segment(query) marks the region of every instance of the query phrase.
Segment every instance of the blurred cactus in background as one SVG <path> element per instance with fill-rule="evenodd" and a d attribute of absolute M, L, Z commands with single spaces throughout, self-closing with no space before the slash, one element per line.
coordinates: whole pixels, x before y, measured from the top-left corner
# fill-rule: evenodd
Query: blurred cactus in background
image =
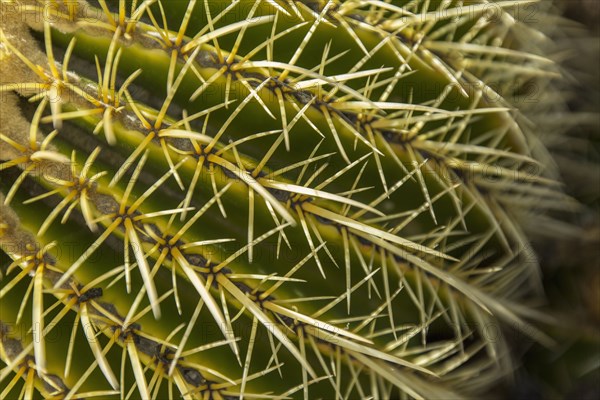
<path fill-rule="evenodd" d="M 2 1 L 0 40 L 0 247 L 10 259 L 0 284 L 0 397 L 191 399 L 276 398 L 394 398 L 443 399 L 481 395 L 515 369 L 510 339 L 529 338 L 547 347 L 555 344 L 545 328 L 557 322 L 538 306 L 545 301 L 541 270 L 532 243 L 541 238 L 576 237 L 580 231 L 565 218 L 582 207 L 565 193 L 553 152 L 567 128 L 561 122 L 569 107 L 561 89 L 563 53 L 543 27 L 560 23 L 550 2 L 531 0 L 296 1 L 292 0 L 182 1 Z"/>

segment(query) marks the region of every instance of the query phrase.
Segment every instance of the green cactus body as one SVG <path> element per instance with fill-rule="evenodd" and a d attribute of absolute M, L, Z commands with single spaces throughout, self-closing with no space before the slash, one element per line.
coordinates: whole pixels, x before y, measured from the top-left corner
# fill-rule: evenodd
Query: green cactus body
<path fill-rule="evenodd" d="M 447 398 L 478 394 L 512 369 L 504 328 L 515 329 L 545 343 L 549 339 L 530 322 L 544 317 L 526 304 L 541 298 L 538 264 L 528 245 L 526 227 L 549 210 L 573 206 L 561 190 L 549 158 L 527 118 L 527 85 L 541 87 L 558 75 L 558 66 L 538 52 L 544 41 L 525 17 L 542 10 L 538 1 L 346 1 L 97 1 L 2 1 L 0 80 L 3 99 L 0 138 L 1 200 L 0 247 L 14 261 L 3 274 L 1 296 L 2 398 L 27 397 L 38 391 L 43 397 L 75 399 L 96 396 L 111 398 Z"/>

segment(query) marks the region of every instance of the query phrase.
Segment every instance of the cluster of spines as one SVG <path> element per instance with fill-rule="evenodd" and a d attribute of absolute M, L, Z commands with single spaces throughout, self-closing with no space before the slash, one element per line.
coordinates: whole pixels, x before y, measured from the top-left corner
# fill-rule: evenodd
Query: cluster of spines
<path fill-rule="evenodd" d="M 348 351 L 359 350 L 374 354 L 379 352 L 374 349 L 360 348 L 356 344 L 332 335 L 343 333 L 343 331 L 310 317 L 298 313 L 274 303 L 271 293 L 290 277 L 286 276 L 266 291 L 260 292 L 241 282 L 232 281 L 228 276 L 233 275 L 225 266 L 241 255 L 247 247 L 236 253 L 223 263 L 213 266 L 200 255 L 188 254 L 183 250 L 191 246 L 208 245 L 211 241 L 185 243 L 180 239 L 186 229 L 206 211 L 206 206 L 188 220 L 182 229 L 169 237 L 158 237 L 156 232 L 160 233 L 161 229 L 155 224 L 140 222 L 146 217 L 153 217 L 178 213 L 183 210 L 176 210 L 145 213 L 138 211 L 138 205 L 159 185 L 153 185 L 132 204 L 127 202 L 128 196 L 147 157 L 143 156 L 129 182 L 122 200 L 118 201 L 108 194 L 98 194 L 91 191 L 85 192 L 85 201 L 89 201 L 100 213 L 98 217 L 89 216 L 88 224 L 93 226 L 101 220 L 108 228 L 90 248 L 95 250 L 112 233 L 128 237 L 133 246 L 140 270 L 145 270 L 146 284 L 137 297 L 139 301 L 146 290 L 149 294 L 152 308 L 157 315 L 160 301 L 153 287 L 152 279 L 157 267 L 163 265 L 167 255 L 170 262 L 178 264 L 183 272 L 196 288 L 212 312 L 215 318 L 224 328 L 224 333 L 228 333 L 228 342 L 232 344 L 237 354 L 235 339 L 231 337 L 231 322 L 226 320 L 215 301 L 203 286 L 210 287 L 213 282 L 217 283 L 223 297 L 223 287 L 244 306 L 251 310 L 263 324 L 279 323 L 297 333 L 314 336 L 319 342 L 323 342 L 323 332 L 329 331 L 327 335 Z M 70 190 L 70 181 L 59 179 L 55 176 L 46 176 L 46 183 L 61 184 L 65 198 L 46 219 L 40 229 L 46 230 L 49 225 L 73 198 L 72 193 L 82 194 Z M 92 251 L 87 251 L 69 267 L 55 283 L 55 289 L 64 285 L 75 271 L 92 255 Z M 273 334 L 295 352 L 298 359 L 305 360 L 281 331 L 275 327 Z M 145 257 L 149 255 L 156 258 L 156 252 L 160 253 L 154 268 L 150 271 Z M 87 173 L 98 153 L 97 149 L 89 156 L 84 165 Z M 379 353 L 380 357 L 401 365 L 412 366 L 394 357 Z M 131 267 L 127 259 L 118 278 L 127 277 Z M 33 202 L 48 197 L 48 193 L 55 194 L 61 190 L 54 190 L 32 198 Z M 136 307 L 131 307 L 123 326 L 131 325 L 130 318 Z M 306 263 L 316 250 L 301 261 L 289 275 Z M 85 172 L 73 175 L 75 181 L 85 180 Z M 353 339 L 365 340 L 358 336 L 349 332 L 344 334 Z M 146 253 L 140 253 L 146 243 L 153 248 Z M 277 228 L 258 238 L 258 241 L 281 229 Z M 144 239 L 137 236 L 136 230 L 148 234 Z M 3 292 L 3 297 L 14 284 L 10 283 Z M 65 164 L 56 164 L 57 171 L 65 168 Z M 214 196 L 207 206 L 213 205 L 218 197 Z M 270 276 L 257 276 L 263 280 L 271 280 Z M 345 297 L 342 296 L 332 303 L 334 305 Z M 206 283 L 198 279 L 198 274 L 205 279 Z M 311 367 L 305 364 L 306 371 L 312 371 Z M 108 378 L 114 379 L 108 372 L 104 371 Z M 159 182 L 172 174 L 168 172 Z M 367 281 L 373 274 L 372 272 L 361 284 Z M 118 271 L 111 271 L 109 275 L 114 275 Z M 191 320 L 189 326 L 193 326 L 195 321 Z M 227 185 L 218 196 L 227 190 Z M 267 317 L 266 312 L 276 317 Z M 315 347 L 312 337 L 309 342 Z M 17 277 L 21 279 L 26 275 L 21 275 Z M 245 369 L 244 382 L 247 376 Z M 38 352 L 44 352 L 41 347 Z"/>
<path fill-rule="evenodd" d="M 308 179 L 308 183 L 304 185 L 295 185 L 285 182 L 278 182 L 271 179 L 263 179 L 261 182 L 260 170 L 248 170 L 244 163 L 237 152 L 235 143 L 221 146 L 222 148 L 231 151 L 230 155 L 231 161 L 219 156 L 214 151 L 220 137 L 224 133 L 227 126 L 227 121 L 225 127 L 212 137 L 194 132 L 190 128 L 188 123 L 194 119 L 185 117 L 180 121 L 175 123 L 175 125 L 184 125 L 186 129 L 181 129 L 176 132 L 169 133 L 169 128 L 163 129 L 163 122 L 169 119 L 166 114 L 170 104 L 176 92 L 184 77 L 186 71 L 175 73 L 175 69 L 177 65 L 183 65 L 184 69 L 192 71 L 199 79 L 201 75 L 195 70 L 194 62 L 200 60 L 200 67 L 216 67 L 215 58 L 211 58 L 213 65 L 202 65 L 201 61 L 207 59 L 199 56 L 200 51 L 205 51 L 199 46 L 206 40 L 211 40 L 215 42 L 215 50 L 212 54 L 218 56 L 222 65 L 226 62 L 229 64 L 221 66 L 222 73 L 230 71 L 233 66 L 237 64 L 238 59 L 236 55 L 236 51 L 232 51 L 229 55 L 225 56 L 216 42 L 219 35 L 218 30 L 209 26 L 210 33 L 205 36 L 211 39 L 205 39 L 201 36 L 190 40 L 187 44 L 193 44 L 188 46 L 187 51 L 190 54 L 179 55 L 177 51 L 186 49 L 184 34 L 186 24 L 184 23 L 181 30 L 177 34 L 170 57 L 171 62 L 169 70 L 169 77 L 167 82 L 169 95 L 162 107 L 158 112 L 149 112 L 149 110 L 136 108 L 135 103 L 130 102 L 130 107 L 129 114 L 133 113 L 137 117 L 138 123 L 142 125 L 141 132 L 147 131 L 145 138 L 132 154 L 132 156 L 128 161 L 127 165 L 133 164 L 137 157 L 146 158 L 141 155 L 145 152 L 145 147 L 153 145 L 152 142 L 158 141 L 161 149 L 165 156 L 165 160 L 169 166 L 169 172 L 164 177 L 165 181 L 171 175 L 178 176 L 177 171 L 181 166 L 186 165 L 187 160 L 178 162 L 172 161 L 179 155 L 176 153 L 183 153 L 188 156 L 197 156 L 198 163 L 194 171 L 200 171 L 202 167 L 203 158 L 201 162 L 200 159 L 205 156 L 209 168 L 214 168 L 215 165 L 225 166 L 224 170 L 228 172 L 233 178 L 245 178 L 241 181 L 248 182 L 253 182 L 256 186 L 249 185 L 248 191 L 250 199 L 257 193 L 266 200 L 267 207 L 277 207 L 280 217 L 288 220 L 288 223 L 292 223 L 296 220 L 285 207 L 281 205 L 281 196 L 277 199 L 277 195 L 284 191 L 291 192 L 296 195 L 293 204 L 290 200 L 292 196 L 288 195 L 283 196 L 287 203 L 287 208 L 292 205 L 291 209 L 296 212 L 297 216 L 300 218 L 301 224 L 311 248 L 311 252 L 310 256 L 317 258 L 317 251 L 326 246 L 323 240 L 319 238 L 321 243 L 318 247 L 312 242 L 310 228 L 312 228 L 314 234 L 319 236 L 319 230 L 315 228 L 316 225 L 323 224 L 327 225 L 333 222 L 338 228 L 345 225 L 345 229 L 340 229 L 346 248 L 345 253 L 349 254 L 349 247 L 352 239 L 350 236 L 351 229 L 356 227 L 350 224 L 349 219 L 354 220 L 366 211 L 372 211 L 377 204 L 375 201 L 373 204 L 363 204 L 350 200 L 353 191 L 360 190 L 355 187 L 350 192 L 347 197 L 340 196 L 325 192 L 316 190 L 308 187 L 309 183 L 317 176 L 315 175 Z M 97 61 L 99 73 L 98 80 L 99 93 L 103 96 L 97 99 L 93 93 L 87 93 L 80 90 L 75 90 L 73 86 L 68 86 L 68 89 L 73 91 L 80 96 L 84 103 L 87 102 L 97 105 L 98 108 L 89 109 L 89 108 L 76 111 L 70 114 L 68 112 L 62 113 L 53 104 L 52 115 L 46 119 L 51 120 L 58 126 L 61 120 L 71 117 L 79 117 L 84 116 L 88 117 L 101 114 L 102 118 L 97 123 L 94 130 L 99 132 L 102 128 L 106 136 L 106 139 L 109 144 L 114 143 L 117 139 L 115 132 L 118 128 L 119 117 L 120 114 L 124 115 L 126 107 L 128 106 L 117 104 L 116 100 L 113 105 L 112 100 L 120 98 L 114 96 L 115 90 L 114 76 L 116 76 L 117 62 L 120 50 L 116 50 L 121 34 L 127 41 L 128 35 L 135 38 L 137 25 L 143 25 L 140 23 L 124 23 L 125 18 L 120 15 L 119 20 L 107 18 L 106 28 L 110 27 L 114 34 L 109 51 L 103 74 L 101 69 L 98 61 Z M 283 103 L 295 105 L 295 102 L 290 102 L 283 96 L 291 96 L 298 100 L 303 107 L 301 109 L 297 107 L 298 114 L 296 118 L 304 118 L 304 112 L 307 108 L 312 106 L 318 110 L 321 111 L 327 123 L 331 128 L 331 132 L 336 140 L 336 144 L 340 144 L 338 148 L 341 154 L 345 154 L 342 146 L 332 116 L 339 118 L 339 121 L 347 122 L 346 119 L 348 111 L 347 109 L 340 111 L 334 108 L 334 104 L 338 102 L 332 95 L 328 95 L 321 99 L 316 95 L 312 94 L 309 90 L 311 85 L 332 83 L 323 78 L 323 73 L 321 70 L 319 74 L 312 73 L 315 77 L 312 82 L 304 82 L 304 85 L 300 84 L 301 90 L 294 89 L 285 80 L 290 71 L 310 76 L 311 72 L 294 66 L 292 62 L 283 72 L 286 76 L 282 77 L 281 75 L 276 78 L 267 78 L 264 74 L 261 83 L 258 83 L 243 74 L 239 74 L 235 76 L 235 80 L 248 84 L 248 89 L 250 93 L 242 104 L 246 104 L 251 100 L 257 100 L 264 105 L 257 93 L 261 91 L 263 88 L 271 90 L 276 94 L 280 106 L 281 116 L 284 122 L 282 128 L 282 132 L 276 132 L 280 134 L 276 147 L 283 142 L 289 143 L 288 135 L 291 128 L 286 120 L 285 109 Z M 354 241 L 352 245 L 356 247 L 356 242 L 364 243 L 365 241 L 370 242 L 375 249 L 383 254 L 380 258 L 384 264 L 387 257 L 387 251 L 394 252 L 390 249 L 398 250 L 397 246 L 390 246 L 386 239 L 393 237 L 392 241 L 400 240 L 392 235 L 388 234 L 383 230 L 379 228 L 371 228 L 366 231 L 362 231 L 363 235 L 354 235 Z M 421 184 L 424 189 L 424 193 L 427 199 L 427 203 L 418 210 L 413 211 L 412 215 L 417 215 L 426 211 L 430 211 L 435 219 L 432 204 L 439 195 L 432 198 L 429 195 L 422 177 L 421 169 L 423 162 L 420 163 L 417 158 L 413 155 L 412 161 L 415 168 L 412 172 L 407 175 L 408 178 L 415 178 L 420 180 Z M 404 112 L 423 111 L 425 114 L 422 118 L 416 117 L 409 123 L 414 123 L 416 127 L 421 127 L 414 130 L 413 135 L 423 128 L 423 122 L 436 119 L 429 117 L 428 113 L 438 111 L 429 106 L 421 106 L 395 105 Z M 360 138 L 367 146 L 373 150 L 371 154 L 376 155 L 378 150 L 374 140 L 367 139 L 370 135 L 364 135 L 355 129 L 363 129 L 368 132 L 370 127 L 373 127 L 374 122 L 370 121 L 367 123 L 360 122 L 359 118 L 353 118 L 358 124 L 354 128 L 352 124 L 345 125 L 355 134 L 356 138 Z M 336 92 L 340 86 L 342 91 L 346 91 L 347 95 L 356 97 L 356 103 L 351 103 L 345 102 L 345 107 L 350 107 L 350 111 L 355 107 L 360 107 L 361 110 L 370 109 L 368 104 L 362 104 L 366 101 L 370 101 L 368 97 L 345 85 L 344 83 L 336 82 L 337 85 L 333 92 Z M 425 146 L 425 149 L 419 149 L 419 153 L 438 160 L 442 165 L 447 166 L 452 165 L 440 154 L 441 150 L 437 148 L 433 151 L 420 141 L 416 140 L 416 136 L 414 136 L 409 143 L 404 139 L 401 143 L 405 148 L 411 149 L 415 143 Z M 345 212 L 344 214 L 337 214 L 328 210 L 324 210 L 317 205 L 311 204 L 310 197 L 319 197 L 318 195 L 324 196 L 329 200 L 340 201 L 343 203 Z M 105 219 L 106 225 L 117 233 L 119 233 L 117 229 L 122 221 L 125 228 L 123 234 L 131 241 L 138 241 L 138 244 L 141 244 L 141 239 L 136 237 L 136 230 L 137 226 L 130 224 L 132 226 L 126 226 L 125 220 L 131 220 L 136 217 L 132 215 L 129 215 L 117 224 L 115 223 L 115 219 Z M 435 275 L 438 274 L 442 281 L 448 276 L 443 273 L 438 271 L 434 268 L 427 269 L 428 263 L 424 260 L 426 256 L 415 257 L 402 251 L 398 253 L 401 253 L 404 259 L 409 259 L 411 263 L 423 268 L 425 266 L 426 273 Z M 448 143 L 443 142 L 440 146 L 445 147 L 443 151 L 455 151 L 459 153 L 472 152 L 476 154 L 483 153 L 482 156 L 486 156 L 484 146 L 468 148 L 459 144 L 450 142 Z M 152 283 L 150 278 L 149 269 L 139 268 L 146 277 L 146 284 L 145 289 L 150 297 L 151 304 L 157 307 L 156 294 L 151 294 L 152 290 Z M 492 159 L 505 156 L 511 159 L 516 159 L 520 161 L 531 162 L 531 159 L 517 154 L 495 150 L 490 156 Z M 470 114 L 475 114 L 479 111 L 468 112 L 450 113 L 444 110 L 439 111 L 446 116 L 444 118 L 452 120 L 455 117 L 467 117 L 466 121 L 462 121 L 463 127 L 459 131 L 463 130 L 468 123 Z M 88 205 L 84 205 L 82 201 L 80 206 L 90 228 L 93 228 L 98 221 L 90 214 L 92 212 Z M 383 119 L 386 125 L 380 126 L 374 128 L 383 129 L 395 128 L 397 125 L 389 126 L 390 123 L 394 123 L 394 119 L 388 116 L 384 118 L 380 118 L 373 112 L 370 118 Z M 193 203 L 191 198 L 193 191 L 191 188 L 185 198 L 186 202 L 180 210 L 180 214 L 184 214 L 188 211 L 192 211 L 188 207 Z M 282 232 L 281 237 L 285 238 L 283 233 L 286 226 L 279 222 L 277 214 L 271 210 L 273 217 L 277 226 L 271 233 L 277 233 Z M 379 197 L 380 202 L 392 192 L 400 187 L 403 181 L 399 181 L 400 185 L 394 185 L 388 189 L 385 180 L 382 174 L 382 183 L 386 189 L 386 193 Z M 261 63 L 251 63 L 247 65 L 251 68 L 265 68 L 269 69 L 275 67 L 275 63 L 271 61 Z M 183 139 L 190 139 L 193 147 L 193 152 L 188 144 L 182 148 L 178 148 L 177 143 L 182 143 L 168 138 Z M 352 218 L 345 218 L 346 213 L 351 209 L 347 206 L 355 206 L 357 205 L 361 206 L 362 210 L 355 212 Z M 162 31 L 164 37 L 171 41 L 170 37 L 166 30 L 157 26 L 155 18 L 151 18 L 154 24 L 155 31 L 159 33 Z M 61 81 L 58 71 L 55 67 L 50 66 L 50 72 L 52 75 L 52 82 Z M 70 197 L 80 199 L 86 199 L 90 197 L 86 194 L 81 197 L 82 191 L 78 190 L 76 191 L 67 191 L 67 193 L 75 193 Z M 256 241 L 253 239 L 253 234 L 250 229 L 248 235 L 248 246 L 245 247 L 251 255 L 252 243 Z M 319 15 L 314 21 L 320 21 L 323 17 L 328 15 L 328 6 L 319 11 Z M 302 218 L 307 211 L 311 212 L 317 216 L 313 221 L 306 222 L 307 218 Z M 384 305 L 391 305 L 392 294 L 389 293 L 389 285 L 386 284 L 386 296 L 387 300 Z M 240 29 L 243 33 L 248 25 L 240 25 L 229 29 L 223 32 L 231 32 Z M 308 162 L 299 164 L 298 168 L 307 166 L 311 162 L 318 161 L 318 156 L 311 157 Z M 434 255 L 439 256 L 444 254 L 438 252 L 434 252 L 423 246 L 419 246 L 419 250 L 425 250 L 425 253 L 430 252 Z M 145 262 L 141 261 L 145 256 L 138 252 L 135 255 L 138 262 L 138 267 Z M 474 303 L 479 304 L 483 302 L 483 298 L 476 294 L 474 298 L 470 298 Z M 49 25 L 45 25 L 45 37 L 48 42 L 50 41 L 50 29 Z M 445 235 L 441 234 L 438 236 L 432 236 L 436 238 L 433 242 L 437 245 L 444 239 Z M 348 302 L 348 307 L 350 307 L 350 298 L 351 288 L 348 283 L 346 297 Z M 489 237 L 485 237 L 485 240 L 475 241 L 474 247 L 481 247 Z M 374 241 L 364 236 L 376 232 L 379 237 L 376 236 L 377 240 Z M 264 23 L 273 20 L 271 18 L 254 19 L 253 21 Z M 131 13 L 137 16 L 143 15 L 143 12 L 138 11 L 143 7 L 147 7 L 145 2 L 135 13 Z M 50 65 L 54 65 L 51 55 L 52 53 L 48 49 L 51 48 L 51 43 L 47 48 L 47 53 L 51 61 Z M 359 159 L 353 162 L 348 161 L 351 167 L 359 165 L 362 160 Z M 542 178 L 535 176 L 532 179 L 537 182 L 549 183 Z M 456 184 L 447 188 L 447 192 L 442 192 L 442 195 L 454 191 Z M 373 71 L 366 74 L 356 73 L 356 76 L 372 76 L 376 75 Z M 226 93 L 225 102 L 218 107 L 226 107 L 229 103 L 228 94 Z M 219 197 L 216 189 L 214 184 L 212 188 L 216 195 L 213 201 L 218 202 Z M 131 80 L 126 80 L 127 83 L 131 82 L 136 78 L 139 73 L 135 73 L 130 76 Z M 130 96 L 124 84 L 125 89 L 120 93 L 126 97 Z M 227 74 L 228 85 L 231 84 L 233 74 Z M 397 84 L 399 77 L 396 77 L 396 79 L 387 84 L 393 86 Z M 493 109 L 491 110 L 482 110 L 485 112 L 503 112 L 503 110 Z M 203 285 L 201 281 L 199 285 L 194 285 L 201 293 Z M 512 171 L 509 169 L 500 169 L 501 173 L 507 174 Z M 389 261 L 393 264 L 398 261 L 398 257 L 392 257 Z M 115 177 L 123 176 L 124 170 L 119 170 Z M 40 114 L 48 104 L 40 105 Z M 249 215 L 253 214 L 252 208 L 253 201 L 251 200 Z M 211 82 L 207 81 L 201 88 L 205 88 L 209 86 Z M 236 108 L 232 115 L 236 115 L 242 108 Z M 205 144 L 196 143 L 195 140 L 205 140 Z M 117 177 L 111 183 L 111 187 L 115 187 Z M 141 171 L 143 162 L 136 163 Z M 469 212 L 462 208 L 459 212 L 460 214 Z M 60 160 L 56 159 L 50 161 L 63 162 L 66 161 L 61 158 Z M 447 133 L 442 129 L 438 134 L 443 135 Z M 380 134 L 378 139 L 385 138 L 388 136 Z M 461 218 L 456 218 L 456 224 L 461 223 Z M 5 90 L 10 90 L 14 87 L 5 86 Z M 129 183 L 133 185 L 136 179 L 131 179 Z M 258 163 L 258 165 L 266 165 L 266 161 Z M 305 39 L 306 42 L 310 40 L 308 33 Z M 428 143 L 429 146 L 435 146 L 435 142 Z M 505 216 L 501 221 L 511 220 Z M 410 242 L 403 241 L 400 245 L 405 245 Z M 439 98 L 437 102 L 441 103 L 444 98 Z M 221 211 L 224 213 L 224 207 L 220 204 Z M 105 10 L 107 10 L 105 3 L 101 2 Z M 253 72 L 252 78 L 256 78 L 256 72 Z M 348 79 L 352 76 L 347 76 L 339 79 Z M 367 281 L 369 281 L 369 275 L 375 272 L 370 272 L 367 276 Z M 243 292 L 245 301 L 249 298 Z M 240 42 L 244 34 L 239 34 Z M 173 122 L 169 120 L 169 125 L 173 127 Z M 122 215 L 127 210 L 119 210 Z M 395 229 L 394 234 L 395 234 L 402 228 Z M 193 7 L 193 2 L 190 3 L 190 11 Z M 203 114 L 195 115 L 196 118 L 203 116 Z M 410 286 L 407 281 L 405 287 L 409 288 Z M 361 65 L 357 65 L 355 69 L 360 69 Z M 178 182 L 181 186 L 181 178 L 178 178 Z M 253 222 L 250 220 L 249 226 L 252 227 Z M 402 125 L 395 123 L 399 126 L 403 126 L 406 122 L 405 120 Z M 460 160 L 453 159 L 452 161 L 456 161 L 460 164 Z M 66 205 L 71 200 L 64 200 Z M 383 270 L 387 271 L 387 267 L 382 266 Z M 375 217 L 370 219 L 374 221 L 378 221 Z M 186 274 L 188 278 L 195 275 Z M 9 43 L 9 40 L 4 40 L 3 43 Z M 451 121 L 448 126 L 454 127 Z M 46 156 L 50 153 L 39 153 Z M 264 109 L 271 113 L 265 105 Z M 428 135 L 436 134 L 428 131 Z M 477 105 L 477 101 L 474 101 L 473 106 Z M 154 120 L 154 124 L 150 123 L 149 120 Z M 36 126 L 35 120 L 31 127 Z M 351 169 L 350 168 L 342 170 L 345 172 Z M 370 265 L 368 271 L 371 271 L 372 264 Z M 229 286 L 231 290 L 236 291 L 233 287 Z M 146 26 L 146 29 L 151 29 L 151 26 Z M 376 162 L 379 162 L 377 156 L 375 156 Z M 417 246 L 413 245 L 408 247 L 416 248 Z M 466 265 L 469 260 L 463 260 Z M 418 267 L 417 269 L 417 275 L 420 274 Z M 294 5 L 294 9 L 297 9 L 298 5 Z M 138 229 L 141 233 L 145 229 Z M 217 319 L 224 318 L 218 315 Z M 212 76 L 216 76 L 215 80 L 218 78 L 218 74 Z M 451 231 L 453 226 L 447 228 Z M 361 251 L 356 251 L 358 256 Z M 210 114 L 209 110 L 204 114 Z M 265 135 L 270 133 L 262 133 L 261 135 Z M 92 165 L 89 161 L 86 165 Z M 336 218 L 330 218 L 333 214 Z M 154 243 L 158 243 L 157 237 Z M 395 153 L 391 150 L 390 155 Z M 500 228 L 497 230 L 501 231 L 504 229 Z M 432 153 L 427 152 L 428 148 Z M 152 232 L 150 229 L 145 232 Z M 480 166 L 486 164 L 479 163 Z M 384 218 L 380 214 L 379 218 Z M 52 217 L 48 221 L 52 222 Z M 67 274 L 65 279 L 69 279 Z M 391 321 L 393 326 L 393 316 Z M 255 5 L 260 4 L 256 1 Z M 461 127 L 460 122 L 457 126 Z M 403 225 L 399 224 L 396 228 Z M 178 60 L 181 57 L 183 61 Z M 295 82 L 297 88 L 298 82 Z M 3 166 L 9 166 L 7 163 Z M 12 187 L 18 187 L 18 184 Z M 395 329 L 392 330 L 395 335 Z M 126 189 L 125 192 L 131 191 Z M 235 59 L 236 63 L 232 63 Z M 78 107 L 80 105 L 75 102 Z M 391 133 L 387 133 L 395 137 Z M 106 231 L 110 233 L 110 229 Z M 358 232 L 362 232 L 359 228 Z M 49 75 L 46 72 L 46 77 Z M 379 107 L 374 107 L 375 110 Z M 374 134 L 371 131 L 371 136 Z M 355 182 L 358 182 L 358 177 Z M 125 200 L 128 197 L 124 196 Z M 482 205 L 477 202 L 477 205 Z M 120 8 L 124 10 L 125 7 Z M 506 262 L 511 263 L 510 260 Z M 422 323 L 427 322 L 423 320 Z M 375 285 L 372 286 L 376 289 Z M 400 161 L 398 164 L 402 164 Z M 96 176 L 99 178 L 102 176 Z M 77 268 L 74 268 L 72 272 Z M 429 278 L 427 281 L 430 282 Z M 154 311 L 157 312 L 156 308 Z M 167 47 L 165 42 L 165 47 Z M 266 84 L 271 83 L 271 85 Z M 123 208 L 121 203 L 121 208 Z M 227 285 L 222 285 L 226 287 Z M 390 311 L 391 315 L 391 306 Z"/>
<path fill-rule="evenodd" d="M 102 300 L 103 289 L 99 285 L 119 274 L 123 268 L 112 270 L 85 285 L 80 284 L 72 278 L 67 278 L 57 265 L 57 261 L 49 252 L 56 242 L 40 248 L 32 233 L 22 228 L 17 217 L 12 210 L 3 205 L 2 210 L 6 226 L 0 239 L 5 248 L 14 250 L 10 254 L 15 260 L 8 269 L 9 274 L 14 267 L 21 267 L 23 271 L 3 286 L 0 297 L 5 297 L 26 274 L 34 274 L 32 297 L 34 308 L 33 325 L 42 331 L 38 340 L 26 346 L 17 339 L 11 337 L 11 328 L 19 325 L 19 318 L 9 324 L 2 323 L 1 337 L 2 343 L 2 359 L 7 365 L 2 371 L 2 381 L 14 369 L 17 373 L 2 393 L 7 395 L 21 377 L 25 379 L 24 391 L 31 391 L 35 385 L 45 395 L 51 397 L 62 396 L 66 399 L 95 397 L 121 393 L 117 390 L 124 381 L 116 377 L 106 358 L 106 354 L 115 343 L 121 345 L 131 361 L 140 395 L 145 398 L 156 398 L 163 380 L 169 375 L 169 385 L 175 384 L 180 392 L 188 398 L 194 394 L 202 396 L 208 394 L 214 398 L 234 398 L 239 395 L 229 389 L 241 383 L 231 381 L 219 382 L 206 378 L 196 364 L 185 361 L 185 356 L 226 344 L 226 340 L 183 352 L 178 350 L 178 344 L 169 339 L 156 338 L 150 333 L 144 331 L 137 321 L 150 311 L 150 306 L 132 314 L 131 308 L 126 318 L 119 314 L 116 306 Z M 80 327 L 97 360 L 70 389 L 59 375 L 48 372 L 46 365 L 44 340 L 70 311 L 77 313 L 71 334 L 69 350 L 65 358 L 64 378 L 69 376 L 77 332 Z M 100 368 L 114 390 L 105 390 L 83 393 L 79 389 L 94 368 Z M 59 286 L 50 292 L 56 297 L 56 303 L 45 308 L 42 299 L 44 287 L 34 281 L 43 281 Z M 102 347 L 93 332 L 104 332 L 110 339 L 106 347 Z M 55 315 L 49 323 L 44 323 L 45 316 L 62 305 L 63 309 Z M 155 370 L 150 382 L 146 381 L 145 372 L 149 367 Z M 19 314 L 20 315 L 30 299 L 24 297 Z M 126 397 L 130 397 L 136 386 L 133 386 Z M 140 362 L 140 357 L 146 357 L 149 361 Z M 250 380 L 262 374 L 248 376 Z M 219 377 L 218 371 L 208 370 Z M 159 301 L 163 301 L 167 296 L 162 295 Z M 17 237 L 21 242 L 14 242 Z"/>

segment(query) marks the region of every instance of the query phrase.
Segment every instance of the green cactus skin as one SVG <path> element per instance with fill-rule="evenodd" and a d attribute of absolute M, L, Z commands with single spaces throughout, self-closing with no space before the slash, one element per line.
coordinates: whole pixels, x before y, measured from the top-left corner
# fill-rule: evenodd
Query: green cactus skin
<path fill-rule="evenodd" d="M 561 69 L 543 52 L 548 40 L 533 25 L 547 15 L 538 0 L 343 1 L 243 0 L 236 1 L 3 1 L 0 43 L 0 93 L 3 97 L 0 124 L 0 247 L 14 261 L 3 274 L 0 295 L 1 398 L 163 398 L 208 399 L 255 398 L 390 398 L 441 399 L 476 396 L 513 369 L 506 335 L 517 331 L 549 344 L 538 322 L 549 319 L 533 307 L 542 299 L 539 267 L 527 239 L 530 226 L 549 231 L 554 225 L 546 212 L 578 206 L 564 194 L 540 134 L 528 120 L 532 87 L 550 94 Z"/>

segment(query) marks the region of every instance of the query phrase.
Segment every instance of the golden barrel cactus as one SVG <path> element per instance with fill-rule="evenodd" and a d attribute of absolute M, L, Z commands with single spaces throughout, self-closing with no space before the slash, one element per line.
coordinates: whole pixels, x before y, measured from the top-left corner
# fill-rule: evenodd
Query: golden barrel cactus
<path fill-rule="evenodd" d="M 542 143 L 545 135 L 529 118 L 552 109 L 553 81 L 560 77 L 560 67 L 545 53 L 550 41 L 537 27 L 546 18 L 545 3 L 535 0 L 235 0 L 148 0 L 142 1 L 2 0 L 0 40 L 0 193 L 0 247 L 11 260 L 0 281 L 1 398 L 227 399 L 240 398 L 394 398 L 443 399 L 478 395 L 513 368 L 507 335 L 521 335 L 549 343 L 539 324 L 546 317 L 534 308 L 541 298 L 540 269 L 528 242 L 531 229 L 549 231 L 557 227 L 548 212 L 576 206 L 562 191 L 552 160 Z"/>

